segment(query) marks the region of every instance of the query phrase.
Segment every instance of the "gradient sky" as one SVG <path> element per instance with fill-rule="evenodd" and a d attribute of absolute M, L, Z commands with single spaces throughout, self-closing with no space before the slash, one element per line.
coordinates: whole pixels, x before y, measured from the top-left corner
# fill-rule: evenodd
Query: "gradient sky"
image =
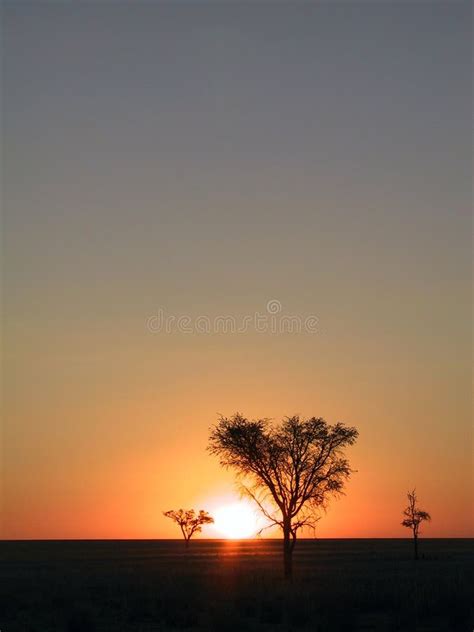
<path fill-rule="evenodd" d="M 356 472 L 344 498 L 333 503 L 318 532 L 327 537 L 395 537 L 409 535 L 400 525 L 406 490 L 416 485 L 422 506 L 433 514 L 425 533 L 432 536 L 473 536 L 471 318 L 471 2 L 345 3 L 53 3 L 3 2 L 3 395 L 3 538 L 171 537 L 178 534 L 160 511 L 181 506 L 212 508 L 233 495 L 233 481 L 205 451 L 209 427 L 220 413 L 279 418 L 296 413 L 357 425 L 361 437 L 349 455 Z M 284 313 L 319 316 L 318 334 L 152 334 L 146 320 L 160 309 L 179 315 L 244 315 L 262 312 L 270 299 L 280 300 Z"/>

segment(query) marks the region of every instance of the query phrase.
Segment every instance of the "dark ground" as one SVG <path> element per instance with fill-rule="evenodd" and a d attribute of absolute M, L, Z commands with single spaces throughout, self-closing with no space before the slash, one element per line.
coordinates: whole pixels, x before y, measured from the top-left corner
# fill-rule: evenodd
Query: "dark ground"
<path fill-rule="evenodd" d="M 295 551 L 295 578 L 290 586 L 281 579 L 281 542 L 276 540 L 218 541 L 195 540 L 186 555 L 181 541 L 77 541 L 0 542 L 0 632 L 62 631 L 67 632 L 153 632 L 173 630 L 237 631 L 242 632 L 257 630 L 330 632 L 335 631 L 472 631 L 474 627 L 474 540 L 426 540 L 421 541 L 421 559 L 415 564 L 410 540 L 300 540 Z"/>

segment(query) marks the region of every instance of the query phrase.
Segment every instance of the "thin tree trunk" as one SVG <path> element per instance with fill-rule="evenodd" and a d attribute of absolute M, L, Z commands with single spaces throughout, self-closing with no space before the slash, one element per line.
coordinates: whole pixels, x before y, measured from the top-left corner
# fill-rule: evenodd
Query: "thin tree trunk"
<path fill-rule="evenodd" d="M 284 537 L 283 540 L 284 566 L 284 576 L 286 580 L 292 580 L 292 555 L 293 549 L 292 545 L 291 538 L 290 526 L 285 524 L 283 532 Z"/>
<path fill-rule="evenodd" d="M 414 559 L 417 560 L 418 560 L 418 537 L 415 533 L 414 538 Z"/>

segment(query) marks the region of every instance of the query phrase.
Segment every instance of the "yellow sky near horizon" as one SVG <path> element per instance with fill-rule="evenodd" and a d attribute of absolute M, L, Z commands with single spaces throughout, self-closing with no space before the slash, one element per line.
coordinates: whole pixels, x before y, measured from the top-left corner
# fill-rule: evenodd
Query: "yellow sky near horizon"
<path fill-rule="evenodd" d="M 310 343 L 324 348 L 324 342 L 304 335 L 247 341 L 220 339 L 213 352 L 207 339 L 164 339 L 150 334 L 148 352 L 133 360 L 134 370 L 140 370 L 140 379 L 124 376 L 113 351 L 103 354 L 107 361 L 84 377 L 80 361 L 63 372 L 66 363 L 50 358 L 41 362 L 41 373 L 32 372 L 27 400 L 22 393 L 15 405 L 18 417 L 6 437 L 13 454 L 22 456 L 9 466 L 16 476 L 6 478 L 4 537 L 35 538 L 129 538 L 177 537 L 176 528 L 161 515 L 163 510 L 182 507 L 213 508 L 236 497 L 233 473 L 222 471 L 215 458 L 205 453 L 209 427 L 217 421 L 217 413 L 230 414 L 238 410 L 250 417 L 281 418 L 281 413 L 323 416 L 331 423 L 341 420 L 360 429 L 358 443 L 347 452 L 356 471 L 347 487 L 347 495 L 333 503 L 318 525 L 320 537 L 402 537 L 407 534 L 400 524 L 406 491 L 416 485 L 422 505 L 433 514 L 433 523 L 426 528 L 426 535 L 437 537 L 473 535 L 469 487 L 466 478 L 471 458 L 467 433 L 464 438 L 443 421 L 458 412 L 460 404 L 455 391 L 449 399 L 443 391 L 443 375 L 429 374 L 414 392 L 406 387 L 415 376 L 406 373 L 402 359 L 384 366 L 346 362 L 344 372 L 352 378 L 344 381 L 339 364 L 314 365 L 307 351 Z M 161 362 L 153 361 L 155 345 L 169 346 L 168 353 L 161 355 L 167 371 L 160 371 Z M 83 394 L 71 410 L 70 403 L 80 374 Z M 194 346 L 196 353 L 187 352 L 185 367 L 174 349 Z M 22 431 L 33 416 L 36 422 L 26 437 Z M 278 366 L 278 359 L 287 346 L 285 366 Z M 74 358 L 90 354 L 76 349 Z M 47 417 L 38 417 L 39 410 L 49 411 Z M 385 386 L 373 390 L 374 382 Z"/>

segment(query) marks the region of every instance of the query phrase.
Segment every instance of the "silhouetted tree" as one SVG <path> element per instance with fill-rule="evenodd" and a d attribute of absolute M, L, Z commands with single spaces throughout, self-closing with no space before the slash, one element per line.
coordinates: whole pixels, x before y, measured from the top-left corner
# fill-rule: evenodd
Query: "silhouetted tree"
<path fill-rule="evenodd" d="M 429 513 L 417 507 L 417 501 L 416 490 L 407 492 L 407 496 L 409 503 L 403 513 L 405 517 L 401 524 L 406 527 L 412 529 L 414 541 L 414 557 L 416 561 L 418 558 L 418 538 L 420 531 L 420 524 L 424 521 L 431 521 L 431 517 Z"/>
<path fill-rule="evenodd" d="M 195 513 L 194 509 L 188 510 L 179 509 L 178 511 L 171 510 L 163 512 L 165 516 L 171 519 L 178 524 L 180 528 L 185 541 L 186 548 L 188 548 L 190 539 L 194 534 L 202 531 L 202 525 L 214 523 L 214 519 L 204 510 L 200 510 L 198 514 Z"/>
<path fill-rule="evenodd" d="M 211 429 L 208 450 L 219 457 L 221 466 L 235 469 L 239 477 L 242 491 L 254 500 L 271 525 L 277 525 L 283 530 L 284 578 L 292 578 L 292 557 L 298 530 L 306 526 L 315 527 L 317 510 L 325 507 L 330 497 L 342 493 L 344 484 L 352 472 L 343 452 L 345 447 L 353 444 L 358 436 L 357 429 L 340 424 L 330 425 L 320 418 L 301 419 L 297 416 L 286 418 L 278 426 L 272 425 L 268 419 L 249 421 L 238 413 L 230 418 L 221 417 L 219 423 Z"/>

